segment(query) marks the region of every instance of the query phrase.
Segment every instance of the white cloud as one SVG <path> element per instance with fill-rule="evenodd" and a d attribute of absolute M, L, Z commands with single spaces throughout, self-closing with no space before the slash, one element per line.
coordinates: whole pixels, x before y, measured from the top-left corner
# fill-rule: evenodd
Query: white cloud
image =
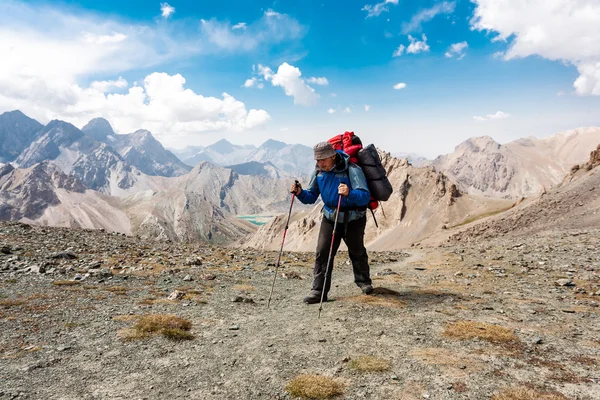
<path fill-rule="evenodd" d="M 351 113 L 351 109 L 350 107 L 346 107 L 343 111 L 346 113 Z"/>
<path fill-rule="evenodd" d="M 444 1 L 435 5 L 431 8 L 422 10 L 416 14 L 411 18 L 410 22 L 403 24 L 402 31 L 405 35 L 406 34 L 419 31 L 422 29 L 421 25 L 425 22 L 427 22 L 431 20 L 435 17 L 440 14 L 449 14 L 453 13 L 455 8 L 456 2 L 448 2 Z"/>
<path fill-rule="evenodd" d="M 164 2 L 166 3 L 161 3 L 161 14 L 163 18 L 168 18 L 175 12 L 175 8 L 171 6 L 168 3 Z"/>
<path fill-rule="evenodd" d="M 393 56 L 393 57 L 397 57 L 401 56 L 404 52 L 405 50 L 405 46 L 402 44 L 400 44 L 398 48 L 394 51 Z"/>
<path fill-rule="evenodd" d="M 308 79 L 307 78 L 307 82 L 312 84 L 324 86 L 327 86 L 329 83 L 326 77 L 312 77 Z"/>
<path fill-rule="evenodd" d="M 419 53 L 420 52 L 428 52 L 430 49 L 429 45 L 427 45 L 426 40 L 427 42 L 427 38 L 425 34 L 423 34 L 422 37 L 422 42 L 408 34 L 408 38 L 410 42 L 410 43 L 406 50 L 406 53 L 415 54 Z"/>
<path fill-rule="evenodd" d="M 403 82 L 401 82 L 396 84 L 392 87 L 396 90 L 400 90 L 403 89 L 407 87 L 407 84 Z"/>
<path fill-rule="evenodd" d="M 390 4 L 397 5 L 399 1 L 400 0 L 384 0 L 383 2 L 374 4 L 375 5 L 365 5 L 361 10 L 368 12 L 366 18 L 369 18 L 377 16 L 384 12 L 388 12 L 389 11 L 387 5 Z"/>
<path fill-rule="evenodd" d="M 364 105 L 364 108 L 366 112 L 369 112 L 371 107 L 370 105 Z"/>
<path fill-rule="evenodd" d="M 305 80 L 301 78 L 302 74 L 300 69 L 285 62 L 278 67 L 277 73 L 273 74 L 273 71 L 268 67 L 262 65 L 258 65 L 258 70 L 265 80 L 270 81 L 273 86 L 279 86 L 283 88 L 286 95 L 294 98 L 294 104 L 298 104 L 306 106 L 311 106 L 316 104 L 319 96 L 314 89 L 306 84 Z"/>
<path fill-rule="evenodd" d="M 51 119 L 63 119 L 81 126 L 90 119 L 99 115 L 108 119 L 118 132 L 125 133 L 141 128 L 148 129 L 160 138 L 165 138 L 208 131 L 242 131 L 263 125 L 271 118 L 265 110 L 252 109 L 247 111 L 245 104 L 226 93 L 222 93 L 222 98 L 206 97 L 185 87 L 185 78 L 178 74 L 154 73 L 146 76 L 141 86 L 132 86 L 123 94 L 102 92 L 109 85 L 105 82 L 95 82 L 87 88 L 71 83 L 32 81 L 27 89 L 23 91 L 22 81 L 12 86 L 4 81 L 0 81 L 0 109 L 19 109 L 44 123 Z M 113 86 L 124 87 L 123 80 L 115 80 Z"/>
<path fill-rule="evenodd" d="M 95 81 L 89 86 L 94 90 L 104 93 L 110 92 L 113 88 L 116 89 L 120 89 L 128 87 L 127 81 L 121 77 L 119 77 L 118 80 L 99 81 Z"/>
<path fill-rule="evenodd" d="M 334 93 L 329 94 L 332 96 L 330 97 L 337 97 L 337 95 L 338 94 Z"/>
<path fill-rule="evenodd" d="M 240 23 L 233 25 L 232 28 L 233 30 L 240 29 L 245 30 L 247 29 L 247 25 L 246 22 L 240 22 Z"/>
<path fill-rule="evenodd" d="M 269 80 L 272 78 L 273 74 L 273 72 L 269 67 L 258 64 L 257 69 L 258 73 L 264 77 L 264 79 Z"/>
<path fill-rule="evenodd" d="M 330 108 L 326 111 L 330 114 L 332 114 L 336 112 L 336 110 L 332 108 Z"/>
<path fill-rule="evenodd" d="M 465 52 L 468 47 L 468 43 L 466 41 L 462 41 L 464 42 L 455 43 L 451 45 L 445 55 L 447 58 L 451 58 L 455 56 L 456 56 L 458 60 L 462 59 L 466 55 Z"/>
<path fill-rule="evenodd" d="M 564 91 L 559 91 L 558 93 L 557 91 L 557 96 L 564 96 L 568 94 Z"/>
<path fill-rule="evenodd" d="M 246 88 L 250 88 L 254 86 L 257 81 L 258 80 L 254 77 L 251 78 L 246 80 L 242 86 L 242 87 Z"/>
<path fill-rule="evenodd" d="M 525 2 L 517 0 L 506 0 L 499 4 L 496 0 L 472 0 L 476 5 L 471 23 L 473 29 L 498 33 L 495 40 L 509 42 L 509 46 L 504 56 L 505 60 L 537 55 L 547 59 L 570 63 L 576 67 L 580 75 L 573 84 L 576 93 L 580 95 L 600 95 L 600 2 L 593 0 L 531 0 Z"/>
<path fill-rule="evenodd" d="M 497 113 L 492 114 L 488 114 L 484 116 L 474 116 L 473 119 L 477 121 L 484 121 L 491 120 L 506 119 L 511 117 L 511 115 L 507 113 L 500 111 L 495 112 Z"/>
<path fill-rule="evenodd" d="M 253 23 L 244 25 L 245 29 L 239 29 L 239 24 L 232 26 L 229 22 L 225 22 L 215 19 L 205 20 L 201 19 L 201 30 L 204 36 L 208 41 L 219 49 L 230 51 L 251 51 L 263 44 L 275 43 L 279 43 L 300 38 L 304 35 L 305 31 L 304 27 L 299 24 L 297 20 L 287 15 L 268 10 L 263 15 L 260 19 Z"/>

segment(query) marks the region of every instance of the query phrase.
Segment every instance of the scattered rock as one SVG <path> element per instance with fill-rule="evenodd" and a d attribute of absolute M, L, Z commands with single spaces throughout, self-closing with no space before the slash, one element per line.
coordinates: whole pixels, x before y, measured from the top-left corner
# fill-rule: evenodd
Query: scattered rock
<path fill-rule="evenodd" d="M 572 280 L 568 279 L 560 279 L 555 282 L 555 284 L 558 286 L 563 286 L 570 287 L 575 286 L 575 284 Z"/>
<path fill-rule="evenodd" d="M 171 292 L 168 297 L 168 300 L 170 300 L 174 301 L 182 299 L 186 294 L 185 292 L 177 290 Z"/>
<path fill-rule="evenodd" d="M 246 297 L 237 295 L 234 299 L 233 297 L 232 302 L 241 303 L 255 303 L 255 301 L 251 298 Z"/>
<path fill-rule="evenodd" d="M 64 252 L 60 252 L 51 254 L 50 258 L 55 259 L 77 259 L 78 257 L 73 253 L 69 251 L 62 251 Z"/>

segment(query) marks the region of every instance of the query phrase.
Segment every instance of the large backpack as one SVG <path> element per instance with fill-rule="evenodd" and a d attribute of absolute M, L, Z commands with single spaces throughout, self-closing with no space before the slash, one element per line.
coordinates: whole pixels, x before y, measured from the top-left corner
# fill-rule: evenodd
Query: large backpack
<path fill-rule="evenodd" d="M 371 144 L 364 148 L 359 137 L 352 132 L 347 131 L 342 134 L 332 137 L 329 141 L 336 150 L 341 150 L 350 156 L 350 161 L 361 167 L 366 178 L 368 187 L 371 194 L 371 200 L 368 207 L 372 211 L 378 207 L 380 201 L 387 201 L 393 192 L 393 188 L 386 175 L 386 172 L 382 165 L 381 160 L 375 146 Z"/>

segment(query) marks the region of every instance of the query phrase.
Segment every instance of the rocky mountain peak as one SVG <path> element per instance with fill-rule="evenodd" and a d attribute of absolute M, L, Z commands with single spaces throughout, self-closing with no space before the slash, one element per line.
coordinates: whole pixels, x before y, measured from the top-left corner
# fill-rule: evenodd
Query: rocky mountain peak
<path fill-rule="evenodd" d="M 456 151 L 474 152 L 476 153 L 481 152 L 492 153 L 496 152 L 500 149 L 501 145 L 488 136 L 482 136 L 470 138 L 460 144 L 456 147 Z"/>
<path fill-rule="evenodd" d="M 285 143 L 280 141 L 272 140 L 274 139 L 269 139 L 263 143 L 260 147 L 260 148 L 269 149 L 277 151 L 282 149 L 286 147 L 288 145 Z"/>
<path fill-rule="evenodd" d="M 108 136 L 114 136 L 115 132 L 110 124 L 106 119 L 99 117 L 91 120 L 81 129 L 84 133 L 91 137 L 95 140 L 103 142 L 107 140 Z"/>
<path fill-rule="evenodd" d="M 24 149 L 25 149 L 38 137 L 38 133 L 43 127 L 40 123 L 28 117 L 18 110 L 7 112 L 0 114 L 0 162 L 14 161 Z"/>
<path fill-rule="evenodd" d="M 222 139 L 207 147 L 214 151 L 218 153 L 223 155 L 228 154 L 234 151 L 235 149 L 234 145 L 225 139 Z"/>

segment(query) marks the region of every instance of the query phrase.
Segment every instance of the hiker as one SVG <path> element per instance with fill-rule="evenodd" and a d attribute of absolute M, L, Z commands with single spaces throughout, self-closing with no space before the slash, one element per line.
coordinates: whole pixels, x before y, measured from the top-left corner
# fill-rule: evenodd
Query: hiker
<path fill-rule="evenodd" d="M 366 179 L 360 167 L 350 162 L 347 154 L 342 151 L 336 151 L 329 142 L 321 142 L 314 146 L 314 157 L 316 161 L 316 168 L 312 175 L 307 189 L 303 190 L 299 183 L 292 184 L 291 190 L 303 204 L 314 204 L 320 195 L 324 203 L 323 212 L 315 258 L 314 276 L 311 293 L 303 299 L 305 303 L 310 304 L 319 303 L 323 293 L 323 301 L 327 301 L 327 295 L 331 286 L 331 278 L 335 255 L 343 238 L 348 248 L 349 255 L 352 263 L 355 283 L 366 294 L 371 294 L 373 290 L 368 261 L 368 257 L 364 242 L 364 234 L 366 223 L 366 209 L 370 199 L 370 195 Z M 337 221 L 336 234 L 333 236 L 333 232 L 339 195 L 343 196 Z M 327 270 L 332 235 L 334 240 L 332 250 L 331 264 Z M 328 269 L 327 279 L 324 277 Z"/>

